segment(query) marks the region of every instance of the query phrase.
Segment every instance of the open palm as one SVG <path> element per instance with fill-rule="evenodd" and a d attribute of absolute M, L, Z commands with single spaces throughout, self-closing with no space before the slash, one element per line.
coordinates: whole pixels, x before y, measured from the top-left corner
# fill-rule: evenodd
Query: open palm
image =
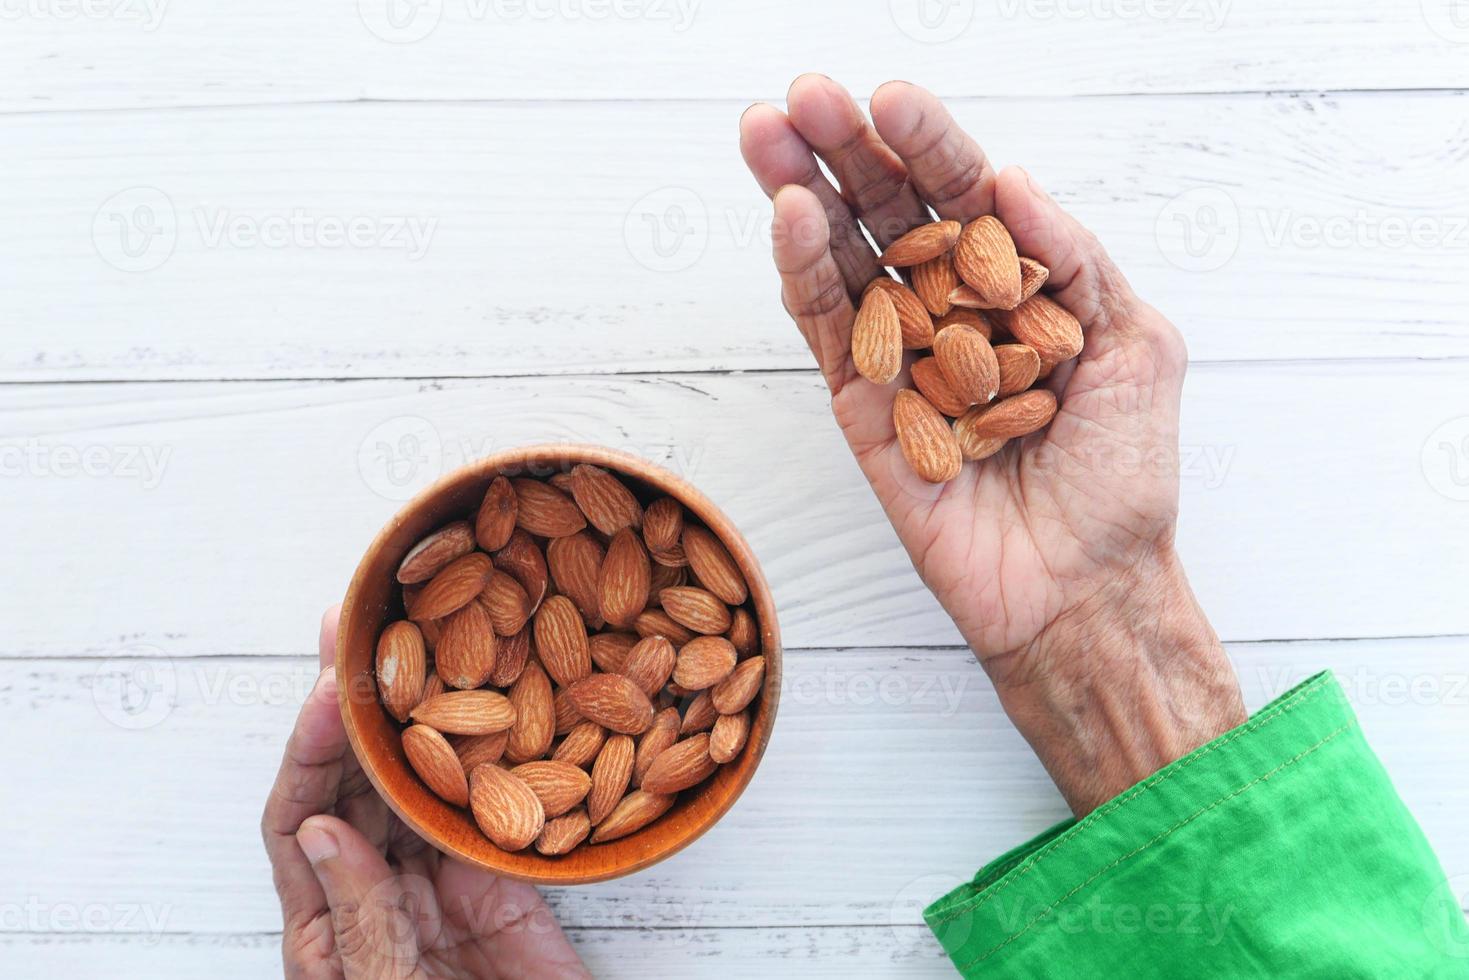
<path fill-rule="evenodd" d="M 1077 615 L 1130 587 L 1140 571 L 1170 553 L 1177 506 L 1176 444 L 1179 399 L 1186 358 L 1181 335 L 1156 311 L 1139 300 L 1096 240 L 1016 167 L 998 173 L 932 94 L 904 82 L 887 83 L 871 99 L 872 124 L 847 92 L 825 76 L 805 75 L 791 85 L 788 114 L 763 103 L 747 110 L 740 124 L 744 159 L 774 203 L 775 263 L 781 276 L 784 304 L 810 345 L 831 389 L 833 414 L 919 572 L 982 660 L 993 669 L 1030 648 L 1059 620 Z M 986 461 L 966 464 L 959 477 L 943 486 L 930 486 L 911 472 L 896 441 L 891 408 L 898 389 L 911 386 L 906 368 L 894 383 L 877 386 L 858 375 L 848 355 L 855 300 L 869 281 L 885 273 L 857 221 L 882 248 L 916 225 L 934 220 L 930 208 L 941 218 L 964 222 L 993 213 L 1010 229 L 1020 254 L 1035 258 L 1051 270 L 1045 290 L 1081 321 L 1087 344 L 1078 361 L 1058 366 L 1048 381 L 1061 406 L 1048 429 L 1012 443 Z M 839 180 L 839 191 L 819 169 L 818 157 Z"/>
<path fill-rule="evenodd" d="M 498 877 L 442 856 L 397 819 L 363 774 L 349 746 L 339 710 L 334 676 L 328 668 L 303 706 L 262 819 L 262 831 L 282 906 L 284 975 L 293 978 L 393 978 L 473 977 L 494 980 L 531 977 L 564 980 L 590 977 L 534 886 Z M 319 647 L 322 667 L 332 663 L 338 614 L 333 609 L 323 621 Z"/>

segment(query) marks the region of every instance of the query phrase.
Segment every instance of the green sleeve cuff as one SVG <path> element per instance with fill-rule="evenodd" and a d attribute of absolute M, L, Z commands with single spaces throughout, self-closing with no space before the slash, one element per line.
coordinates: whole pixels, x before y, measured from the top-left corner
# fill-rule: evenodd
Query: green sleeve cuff
<path fill-rule="evenodd" d="M 1433 852 L 1364 739 L 1340 688 L 1329 673 L 1319 674 L 1276 700 L 1245 723 L 1152 775 L 1078 821 L 1068 820 L 984 866 L 972 880 L 935 902 L 923 914 L 963 977 L 1129 976 L 1469 977 L 1469 928 Z"/>

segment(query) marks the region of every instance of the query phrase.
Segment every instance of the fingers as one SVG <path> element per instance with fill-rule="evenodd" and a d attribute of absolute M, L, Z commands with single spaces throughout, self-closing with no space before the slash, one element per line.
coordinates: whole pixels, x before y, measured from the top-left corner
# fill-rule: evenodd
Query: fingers
<path fill-rule="evenodd" d="M 333 670 L 324 670 L 307 698 L 286 747 L 282 764 L 262 815 L 261 830 L 281 902 L 288 947 L 293 929 L 303 928 L 323 906 L 324 899 L 316 879 L 294 836 L 307 817 L 330 810 L 336 801 L 348 745 L 337 703 L 337 688 Z"/>
<path fill-rule="evenodd" d="M 980 146 L 959 127 L 940 100 L 927 90 L 907 82 L 893 81 L 878 88 L 871 100 L 872 119 L 881 138 L 902 159 L 920 196 L 943 218 L 966 222 L 994 211 L 995 174 Z"/>
<path fill-rule="evenodd" d="M 580 979 L 590 976 L 535 886 L 495 876 L 448 858 L 440 863 L 435 882 L 446 922 L 473 936 L 502 976 Z"/>
<path fill-rule="evenodd" d="M 756 104 L 747 109 L 740 120 L 740 141 L 742 156 L 764 192 L 772 197 L 784 186 L 793 185 L 805 188 L 820 201 L 829 228 L 831 253 L 848 294 L 858 295 L 866 284 L 883 273 L 876 260 L 876 255 L 862 233 L 846 202 L 821 172 L 811 149 L 785 114 L 770 105 Z"/>
<path fill-rule="evenodd" d="M 781 280 L 783 303 L 810 347 L 833 393 L 840 390 L 855 376 L 848 356 L 854 307 L 828 242 L 827 214 L 818 197 L 804 187 L 792 185 L 781 189 L 773 197 L 774 210 L 772 233 L 774 261 Z"/>
<path fill-rule="evenodd" d="M 931 220 L 930 214 L 910 183 L 907 168 L 889 146 L 883 142 L 849 92 L 827 76 L 806 73 L 794 81 L 787 94 L 789 118 L 794 127 L 837 178 L 842 194 L 880 247 L 884 247 L 912 228 Z"/>
<path fill-rule="evenodd" d="M 328 608 L 321 620 L 319 631 L 319 663 L 322 668 L 334 665 L 338 624 L 342 605 L 338 603 Z"/>
<path fill-rule="evenodd" d="M 409 893 L 378 852 L 360 833 L 336 817 L 317 815 L 307 820 L 294 835 L 322 889 L 330 914 L 335 948 L 346 976 L 407 976 L 416 965 L 420 946 L 419 892 Z"/>

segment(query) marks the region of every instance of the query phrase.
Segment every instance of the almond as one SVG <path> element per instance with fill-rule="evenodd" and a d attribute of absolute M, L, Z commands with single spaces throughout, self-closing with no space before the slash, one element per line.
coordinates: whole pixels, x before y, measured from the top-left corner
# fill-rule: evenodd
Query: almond
<path fill-rule="evenodd" d="M 688 690 L 701 690 L 711 687 L 728 677 L 736 666 L 737 654 L 732 644 L 722 636 L 700 636 L 680 648 L 673 674 L 674 682 Z"/>
<path fill-rule="evenodd" d="M 510 763 L 520 763 L 542 758 L 546 755 L 553 740 L 555 725 L 554 705 L 550 683 L 540 664 L 532 662 L 527 665 L 509 692 L 508 699 L 516 713 L 516 720 L 509 730 L 509 737 L 504 756 Z"/>
<path fill-rule="evenodd" d="M 874 280 L 864 289 L 863 300 L 874 290 L 881 290 L 886 293 L 893 304 L 898 316 L 902 338 L 902 346 L 906 349 L 923 349 L 932 346 L 933 334 L 932 318 L 923 303 L 915 293 L 902 284 L 885 275 Z"/>
<path fill-rule="evenodd" d="M 640 690 L 651 699 L 668 682 L 677 661 L 677 655 L 671 642 L 662 636 L 654 636 L 640 640 L 627 656 L 619 672 L 634 682 Z"/>
<path fill-rule="evenodd" d="M 670 497 L 661 497 L 650 503 L 644 514 L 643 533 L 645 543 L 650 553 L 666 552 L 678 546 L 680 541 L 684 520 L 682 504 Z"/>
<path fill-rule="evenodd" d="M 575 533 L 586 527 L 586 519 L 571 497 L 549 484 L 530 479 L 517 479 L 512 482 L 517 498 L 517 525 L 532 535 L 548 538 L 553 538 Z"/>
<path fill-rule="evenodd" d="M 677 742 L 680 734 L 681 719 L 676 708 L 670 707 L 658 712 L 651 727 L 638 740 L 631 782 L 634 787 L 639 786 L 642 778 L 658 755 L 663 751 Z"/>
<path fill-rule="evenodd" d="M 528 661 L 531 653 L 530 630 L 526 628 L 512 636 L 500 638 L 497 642 L 497 651 L 495 667 L 490 676 L 489 683 L 496 687 L 505 688 L 510 686 L 517 680 Z"/>
<path fill-rule="evenodd" d="M 1035 349 L 1042 361 L 1058 363 L 1077 356 L 1083 348 L 1083 334 L 1076 318 L 1044 294 L 1037 294 L 1009 311 L 1000 311 L 995 314 L 997 323 L 1018 341 Z"/>
<path fill-rule="evenodd" d="M 390 714 L 400 722 L 405 722 L 420 699 L 425 688 L 426 652 L 422 635 L 417 625 L 405 620 L 401 620 L 389 624 L 380 635 L 376 646 L 375 667 L 381 700 Z"/>
<path fill-rule="evenodd" d="M 568 495 L 572 495 L 572 473 L 563 470 L 554 473 L 547 477 L 547 482 L 557 489 Z"/>
<path fill-rule="evenodd" d="M 430 726 L 442 733 L 473 735 L 490 734 L 508 729 L 516 722 L 516 712 L 506 697 L 496 692 L 481 690 L 451 691 L 420 703 L 410 714 L 413 721 Z"/>
<path fill-rule="evenodd" d="M 955 434 L 959 441 L 962 455 L 966 461 L 980 461 L 996 454 L 1006 445 L 1009 440 L 1005 438 L 990 438 L 976 437 L 971 434 L 968 425 L 955 425 Z"/>
<path fill-rule="evenodd" d="M 1002 223 L 993 216 L 985 215 L 965 225 L 955 245 L 953 254 L 956 271 L 963 282 L 974 289 L 993 308 L 1011 309 L 1020 302 L 1021 282 L 1019 259 L 1013 239 Z"/>
<path fill-rule="evenodd" d="M 661 599 L 659 595 L 664 589 L 682 587 L 688 584 L 689 578 L 687 567 L 672 567 L 655 563 L 651 567 L 652 573 L 650 581 L 650 605 L 661 605 Z"/>
<path fill-rule="evenodd" d="M 408 609 L 409 618 L 420 621 L 441 619 L 463 607 L 479 594 L 494 569 L 489 556 L 476 552 L 453 560 L 436 574 L 414 597 Z"/>
<path fill-rule="evenodd" d="M 964 283 L 961 283 L 950 292 L 947 299 L 954 308 L 975 311 L 994 308 L 990 300 L 976 290 Z"/>
<path fill-rule="evenodd" d="M 929 312 L 936 316 L 941 316 L 950 312 L 952 305 L 949 299 L 950 294 L 960 284 L 950 256 L 946 254 L 929 260 L 911 269 L 910 273 L 913 289 Z"/>
<path fill-rule="evenodd" d="M 427 581 L 452 561 L 469 553 L 474 549 L 475 539 L 467 521 L 456 521 L 434 532 L 414 546 L 404 558 L 396 573 L 397 581 L 402 584 L 412 584 Z"/>
<path fill-rule="evenodd" d="M 481 764 L 499 762 L 503 756 L 509 739 L 509 730 L 491 734 L 474 736 L 454 736 L 450 741 L 457 755 L 462 769 L 466 776 Z"/>
<path fill-rule="evenodd" d="M 972 404 L 986 403 L 994 398 L 999 386 L 999 369 L 993 349 L 985 338 L 973 328 L 954 324 L 937 333 L 934 345 L 934 355 L 942 372 L 955 393 Z"/>
<path fill-rule="evenodd" d="M 694 639 L 697 634 L 676 622 L 661 609 L 651 608 L 641 613 L 634 622 L 633 627 L 640 637 L 657 636 L 664 636 L 676 645 L 682 645 Z"/>
<path fill-rule="evenodd" d="M 747 741 L 750 729 L 750 719 L 745 711 L 731 714 L 721 714 L 714 724 L 709 736 L 709 756 L 713 762 L 723 764 L 731 761 L 740 753 Z"/>
<path fill-rule="evenodd" d="M 703 587 L 731 606 L 743 605 L 748 596 L 747 585 L 738 565 L 720 540 L 708 529 L 690 524 L 684 530 L 682 542 L 691 567 Z"/>
<path fill-rule="evenodd" d="M 633 770 L 635 758 L 635 748 L 631 738 L 624 734 L 614 734 L 607 739 L 593 765 L 587 802 L 590 821 L 598 825 L 612 811 L 627 789 Z"/>
<path fill-rule="evenodd" d="M 1020 298 L 1021 302 L 1035 295 L 1048 278 L 1049 272 L 1048 268 L 1036 260 L 1021 256 L 1019 260 L 1021 280 L 1021 289 Z"/>
<path fill-rule="evenodd" d="M 567 734 L 585 720 L 577 710 L 566 687 L 557 690 L 553 698 L 554 726 L 555 735 L 562 736 Z"/>
<path fill-rule="evenodd" d="M 1033 348 L 1023 344 L 1003 344 L 993 348 L 999 370 L 999 382 L 998 397 L 1004 398 L 1028 389 L 1036 380 L 1041 366 L 1040 357 Z"/>
<path fill-rule="evenodd" d="M 485 835 L 500 848 L 513 852 L 525 848 L 541 834 L 545 820 L 544 810 L 538 797 L 522 779 L 492 764 L 483 764 L 474 769 L 470 776 L 470 808 L 477 824 Z"/>
<path fill-rule="evenodd" d="M 549 576 L 544 556 L 528 533 L 520 529 L 516 529 L 505 546 L 494 554 L 493 561 L 495 567 L 512 575 L 521 585 L 528 597 L 532 614 L 539 607 L 547 592 Z"/>
<path fill-rule="evenodd" d="M 593 844 L 611 841 L 631 834 L 641 829 L 660 817 L 670 809 L 675 801 L 675 797 L 671 795 L 657 795 L 638 790 L 627 795 L 605 819 L 595 827 L 590 839 Z"/>
<path fill-rule="evenodd" d="M 604 534 L 611 535 L 626 527 L 640 528 L 643 518 L 643 510 L 631 490 L 607 470 L 588 464 L 580 464 L 573 469 L 571 484 L 574 501 L 590 523 Z"/>
<path fill-rule="evenodd" d="M 445 623 L 436 651 L 435 662 L 437 671 L 447 686 L 459 689 L 471 689 L 479 687 L 487 682 L 495 666 L 497 654 L 497 645 L 490 615 L 482 602 L 473 601 L 451 615 Z"/>
<path fill-rule="evenodd" d="M 419 724 L 405 729 L 402 735 L 402 746 L 411 766 L 433 793 L 450 804 L 464 807 L 468 802 L 468 786 L 466 777 L 456 754 L 446 739 L 431 727 Z"/>
<path fill-rule="evenodd" d="M 599 604 L 602 617 L 611 625 L 622 627 L 630 626 L 647 605 L 651 578 L 648 555 L 638 534 L 628 527 L 613 534 L 599 573 Z"/>
<path fill-rule="evenodd" d="M 1056 413 L 1057 403 L 1054 394 L 1046 389 L 1033 389 L 987 405 L 973 409 L 957 422 L 955 427 L 963 430 L 965 440 L 1018 438 L 1036 431 L 1046 425 Z"/>
<path fill-rule="evenodd" d="M 741 711 L 751 703 L 759 692 L 763 683 L 765 671 L 765 657 L 757 656 L 739 662 L 730 676 L 713 687 L 710 691 L 712 706 L 721 714 L 733 714 Z"/>
<path fill-rule="evenodd" d="M 851 337 L 851 351 L 854 365 L 859 374 L 875 384 L 884 385 L 894 380 L 901 369 L 903 348 L 901 329 L 896 308 L 886 291 L 871 290 L 863 297 L 853 325 Z"/>
<path fill-rule="evenodd" d="M 679 729 L 680 733 L 685 735 L 710 729 L 719 715 L 712 703 L 712 693 L 708 690 L 698 692 L 685 711 Z"/>
<path fill-rule="evenodd" d="M 530 602 L 528 594 L 516 579 L 508 573 L 497 569 L 492 574 L 481 594 L 477 603 L 485 608 L 494 632 L 502 636 L 512 636 L 524 629 L 530 616 Z"/>
<path fill-rule="evenodd" d="M 628 655 L 640 639 L 637 635 L 624 632 L 604 632 L 592 636 L 589 641 L 590 655 L 597 668 L 608 673 L 620 673 Z"/>
<path fill-rule="evenodd" d="M 918 391 L 936 408 L 946 416 L 957 417 L 965 412 L 973 403 L 960 396 L 951 385 L 943 373 L 936 358 L 931 356 L 920 359 L 913 364 L 911 371 L 913 383 Z"/>
<path fill-rule="evenodd" d="M 599 605 L 598 580 L 605 553 L 602 545 L 588 533 L 586 531 L 551 540 L 546 548 L 546 557 L 549 570 L 558 590 L 572 600 L 584 619 L 590 624 L 602 620 Z"/>
<path fill-rule="evenodd" d="M 487 552 L 497 551 L 507 544 L 516 526 L 518 500 L 510 482 L 505 476 L 497 476 L 491 483 L 476 515 L 475 521 L 474 536 L 480 547 Z"/>
<path fill-rule="evenodd" d="M 699 733 L 677 743 L 658 755 L 643 778 L 641 787 L 644 791 L 656 794 L 673 794 L 699 783 L 713 773 L 717 766 L 709 754 L 710 736 L 706 733 Z"/>
<path fill-rule="evenodd" d="M 663 609 L 672 619 L 697 633 L 709 635 L 723 633 L 731 627 L 731 612 L 721 599 L 706 590 L 692 587 L 676 587 L 662 590 L 659 594 L 660 603 Z"/>
<path fill-rule="evenodd" d="M 587 813 L 584 809 L 578 808 L 556 818 L 547 820 L 541 833 L 535 841 L 535 849 L 543 855 L 552 856 L 562 855 L 570 852 L 585 840 L 590 832 L 591 826 Z"/>
<path fill-rule="evenodd" d="M 425 682 L 422 694 L 414 706 L 430 698 L 445 693 L 448 689 L 436 670 L 430 670 L 428 677 Z"/>
<path fill-rule="evenodd" d="M 681 542 L 668 549 L 650 553 L 650 555 L 657 564 L 674 568 L 687 567 L 688 561 Z"/>
<path fill-rule="evenodd" d="M 534 640 L 540 659 L 546 670 L 558 685 L 566 687 L 588 676 L 592 668 L 587 632 L 581 617 L 572 601 L 564 596 L 553 596 L 544 602 L 534 621 Z"/>
<path fill-rule="evenodd" d="M 755 655 L 760 649 L 760 635 L 754 618 L 745 608 L 738 608 L 733 611 L 731 626 L 726 635 L 736 650 L 738 656 L 742 658 Z"/>
<path fill-rule="evenodd" d="M 569 763 L 551 760 L 539 760 L 516 766 L 510 770 L 511 774 L 520 778 L 540 800 L 546 817 L 551 818 L 564 814 L 582 801 L 586 796 L 591 784 L 590 776 L 583 770 Z"/>
<path fill-rule="evenodd" d="M 581 716 L 615 732 L 626 734 L 639 734 L 651 725 L 654 711 L 648 696 L 630 679 L 620 674 L 599 674 L 584 677 L 568 688 L 570 700 Z"/>
<path fill-rule="evenodd" d="M 416 624 L 420 630 L 427 652 L 432 653 L 436 650 L 442 630 L 444 620 L 425 620 Z"/>
<path fill-rule="evenodd" d="M 890 244 L 879 257 L 879 263 L 886 266 L 897 267 L 915 266 L 948 252 L 954 245 L 963 227 L 958 221 L 940 220 L 915 227 Z"/>
<path fill-rule="evenodd" d="M 949 424 L 936 408 L 917 392 L 905 389 L 897 391 L 893 412 L 894 423 L 900 448 L 909 465 L 920 478 L 931 483 L 947 482 L 958 476 L 963 464 L 958 443 Z"/>
<path fill-rule="evenodd" d="M 972 327 L 977 330 L 988 340 L 992 339 L 994 335 L 994 329 L 993 325 L 986 315 L 978 310 L 965 308 L 955 308 L 935 321 L 935 327 L 936 331 L 955 324 L 960 324 Z"/>
<path fill-rule="evenodd" d="M 599 754 L 608 734 L 601 726 L 589 721 L 582 721 L 573 727 L 553 753 L 552 759 L 583 767 L 591 764 Z"/>

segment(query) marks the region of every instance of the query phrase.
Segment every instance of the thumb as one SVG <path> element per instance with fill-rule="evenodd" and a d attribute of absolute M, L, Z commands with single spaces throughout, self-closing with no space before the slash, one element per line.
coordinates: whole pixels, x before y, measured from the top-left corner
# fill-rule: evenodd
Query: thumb
<path fill-rule="evenodd" d="M 420 893 L 392 871 L 382 856 L 360 832 L 336 817 L 320 815 L 307 818 L 295 835 L 324 892 L 331 915 L 336 950 L 346 977 L 407 977 L 417 966 L 421 944 L 417 903 Z"/>

